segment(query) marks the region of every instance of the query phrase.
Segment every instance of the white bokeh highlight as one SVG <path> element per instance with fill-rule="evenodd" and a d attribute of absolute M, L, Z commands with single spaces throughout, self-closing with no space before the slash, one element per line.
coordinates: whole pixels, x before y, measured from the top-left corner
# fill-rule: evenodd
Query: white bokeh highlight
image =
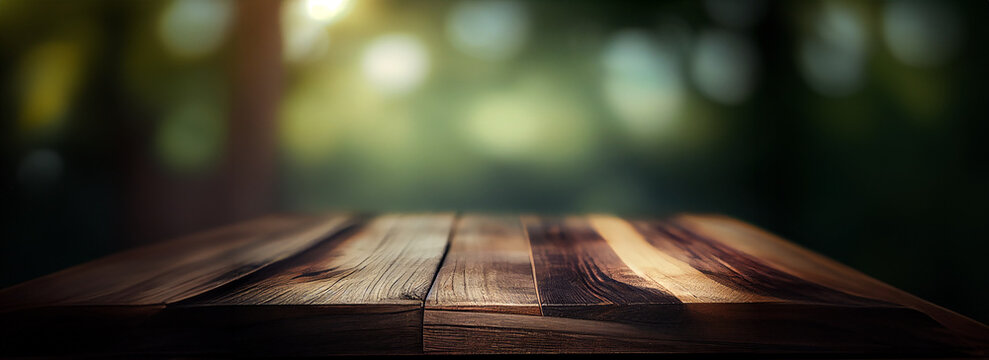
<path fill-rule="evenodd" d="M 305 3 L 306 14 L 314 20 L 326 23 L 332 22 L 344 16 L 350 8 L 351 2 L 350 0 L 306 0 Z"/>
<path fill-rule="evenodd" d="M 406 93 L 416 88 L 425 80 L 430 68 L 430 60 L 428 52 L 422 42 L 416 37 L 406 34 L 391 34 L 379 37 L 373 40 L 364 50 L 361 62 L 361 66 L 363 74 L 373 87 L 383 93 L 390 94 L 401 94 Z"/>
<path fill-rule="evenodd" d="M 327 52 L 329 45 L 328 26 L 342 19 L 351 11 L 352 5 L 351 0 L 289 0 L 282 3 L 281 16 L 283 55 L 286 61 L 290 63 L 303 63 L 315 61 Z"/>

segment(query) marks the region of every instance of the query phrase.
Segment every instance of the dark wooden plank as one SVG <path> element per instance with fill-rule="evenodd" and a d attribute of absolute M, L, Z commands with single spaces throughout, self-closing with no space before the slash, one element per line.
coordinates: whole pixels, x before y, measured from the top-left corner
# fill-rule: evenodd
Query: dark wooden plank
<path fill-rule="evenodd" d="M 404 304 L 336 304 L 332 305 L 251 305 L 181 306 L 170 308 L 149 320 L 144 327 L 139 341 L 129 344 L 128 354 L 163 356 L 196 356 L 209 355 L 223 357 L 240 356 L 303 357 L 337 355 L 402 354 L 421 354 L 421 330 L 423 313 L 420 307 Z"/>
<path fill-rule="evenodd" d="M 111 306 L 72 305 L 70 306 L 34 307 L 0 313 L 0 358 L 17 357 L 59 356 L 78 357 L 104 355 L 117 355 L 133 341 L 138 329 L 150 318 L 164 309 L 165 305 Z"/>
<path fill-rule="evenodd" d="M 330 234 L 339 231 L 350 224 L 350 216 L 269 216 L 247 222 L 119 253 L 5 289 L 0 292 L 0 311 L 26 307 L 69 305 L 153 305 L 171 303 L 204 293 L 313 246 Z"/>
<path fill-rule="evenodd" d="M 465 310 L 485 312 L 500 312 L 539 315 L 540 311 L 532 271 L 529 246 L 518 216 L 499 216 L 465 215 L 458 220 L 446 257 L 426 300 L 426 310 Z"/>
<path fill-rule="evenodd" d="M 139 334 L 144 322 L 162 311 L 169 304 L 211 291 L 311 247 L 328 237 L 350 226 L 352 221 L 350 216 L 270 216 L 215 230 L 120 253 L 62 271 L 0 291 L 0 338 L 0 355 L 31 354 L 95 354 L 121 350 Z"/>
<path fill-rule="evenodd" d="M 679 312 L 676 308 L 683 303 L 660 285 L 637 274 L 625 265 L 604 239 L 600 237 L 583 217 L 552 218 L 546 217 L 524 216 L 522 220 L 530 240 L 537 289 L 543 314 L 550 316 L 597 319 L 660 321 L 675 321 Z M 651 316 L 642 316 L 647 313 Z"/>
<path fill-rule="evenodd" d="M 230 285 L 170 307 L 150 321 L 148 340 L 139 345 L 139 353 L 186 355 L 209 353 L 226 355 L 321 356 L 336 354 L 416 354 L 422 351 L 421 332 L 424 300 L 443 257 L 455 217 L 451 214 L 383 215 L 351 233 L 326 242 L 296 257 L 289 259 Z"/>
<path fill-rule="evenodd" d="M 962 350 L 944 345 L 950 335 L 940 332 L 932 320 L 892 307 L 879 312 L 866 308 L 821 307 L 816 305 L 752 303 L 748 304 L 683 304 L 683 321 L 663 323 L 636 323 L 543 316 L 490 313 L 469 313 L 461 311 L 432 311 L 425 314 L 424 325 L 432 330 L 432 341 L 426 344 L 425 352 L 436 354 L 523 353 L 667 353 L 692 354 L 782 354 L 818 357 L 829 354 L 859 357 L 932 356 L 950 357 L 972 355 Z M 855 325 L 865 317 L 878 326 L 861 328 Z M 818 312 L 811 320 L 803 319 L 804 314 Z M 738 326 L 749 326 L 751 331 L 737 332 Z M 921 341 L 902 343 L 902 338 L 915 338 Z"/>

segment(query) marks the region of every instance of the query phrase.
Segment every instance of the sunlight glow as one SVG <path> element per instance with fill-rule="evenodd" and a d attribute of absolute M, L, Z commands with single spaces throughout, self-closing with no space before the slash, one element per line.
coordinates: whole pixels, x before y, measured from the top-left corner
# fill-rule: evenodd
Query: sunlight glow
<path fill-rule="evenodd" d="M 351 0 L 306 0 L 306 11 L 309 17 L 315 20 L 327 23 L 332 22 L 342 17 L 349 11 L 351 4 Z"/>
<path fill-rule="evenodd" d="M 549 165 L 566 165 L 583 156 L 593 144 L 589 122 L 581 105 L 565 95 L 566 90 L 562 86 L 542 77 L 530 75 L 512 88 L 504 91 L 491 93 L 481 97 L 470 107 L 465 119 L 464 129 L 471 144 L 487 155 L 504 160 Z"/>
<path fill-rule="evenodd" d="M 425 79 L 430 67 L 430 60 L 426 48 L 419 39 L 411 35 L 403 34 L 393 34 L 382 36 L 372 41 L 365 49 L 362 59 L 362 69 L 366 79 L 377 89 L 383 93 L 394 94 L 406 93 L 416 88 Z"/>
<path fill-rule="evenodd" d="M 324 53 L 327 47 L 328 37 L 324 22 L 315 19 L 308 14 L 306 3 L 302 0 L 291 0 L 282 3 L 281 12 L 282 41 L 283 55 L 286 61 L 290 63 L 296 63 L 314 60 Z"/>

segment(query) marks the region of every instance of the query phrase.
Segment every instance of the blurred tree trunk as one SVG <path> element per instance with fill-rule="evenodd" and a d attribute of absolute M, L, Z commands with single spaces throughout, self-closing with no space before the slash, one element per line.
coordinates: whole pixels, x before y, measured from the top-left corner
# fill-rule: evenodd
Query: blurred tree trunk
<path fill-rule="evenodd" d="M 222 221 L 233 221 L 256 216 L 272 210 L 274 204 L 276 168 L 277 125 L 276 121 L 283 80 L 279 18 L 280 2 L 264 0 L 237 1 L 239 11 L 234 33 L 234 52 L 232 82 L 232 103 L 230 109 L 227 155 L 221 177 L 225 207 Z"/>
<path fill-rule="evenodd" d="M 282 89 L 283 76 L 279 17 L 280 1 L 256 0 L 235 1 L 236 13 L 230 39 L 232 48 L 228 71 L 230 98 L 225 148 L 218 166 L 205 174 L 181 175 L 171 173 L 156 165 L 147 145 L 154 134 L 146 128 L 124 148 L 136 151 L 127 156 L 131 171 L 126 198 L 127 238 L 128 246 L 151 242 L 254 217 L 274 210 L 275 202 L 277 129 L 276 116 Z"/>

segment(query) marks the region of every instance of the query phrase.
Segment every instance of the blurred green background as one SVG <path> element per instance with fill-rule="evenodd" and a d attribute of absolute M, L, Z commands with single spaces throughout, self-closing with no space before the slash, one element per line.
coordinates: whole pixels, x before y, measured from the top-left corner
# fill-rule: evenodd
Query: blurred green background
<path fill-rule="evenodd" d="M 0 0 L 0 166 L 2 197 L 0 285 L 6 286 L 123 249 L 262 214 L 283 211 L 514 211 L 558 213 L 609 212 L 632 216 L 658 216 L 679 211 L 722 213 L 744 219 L 922 297 L 987 323 L 989 316 L 989 273 L 984 266 L 987 234 L 986 203 L 989 198 L 987 53 L 989 1 L 695 1 L 655 2 L 589 1 L 211 0 L 113 1 Z"/>

